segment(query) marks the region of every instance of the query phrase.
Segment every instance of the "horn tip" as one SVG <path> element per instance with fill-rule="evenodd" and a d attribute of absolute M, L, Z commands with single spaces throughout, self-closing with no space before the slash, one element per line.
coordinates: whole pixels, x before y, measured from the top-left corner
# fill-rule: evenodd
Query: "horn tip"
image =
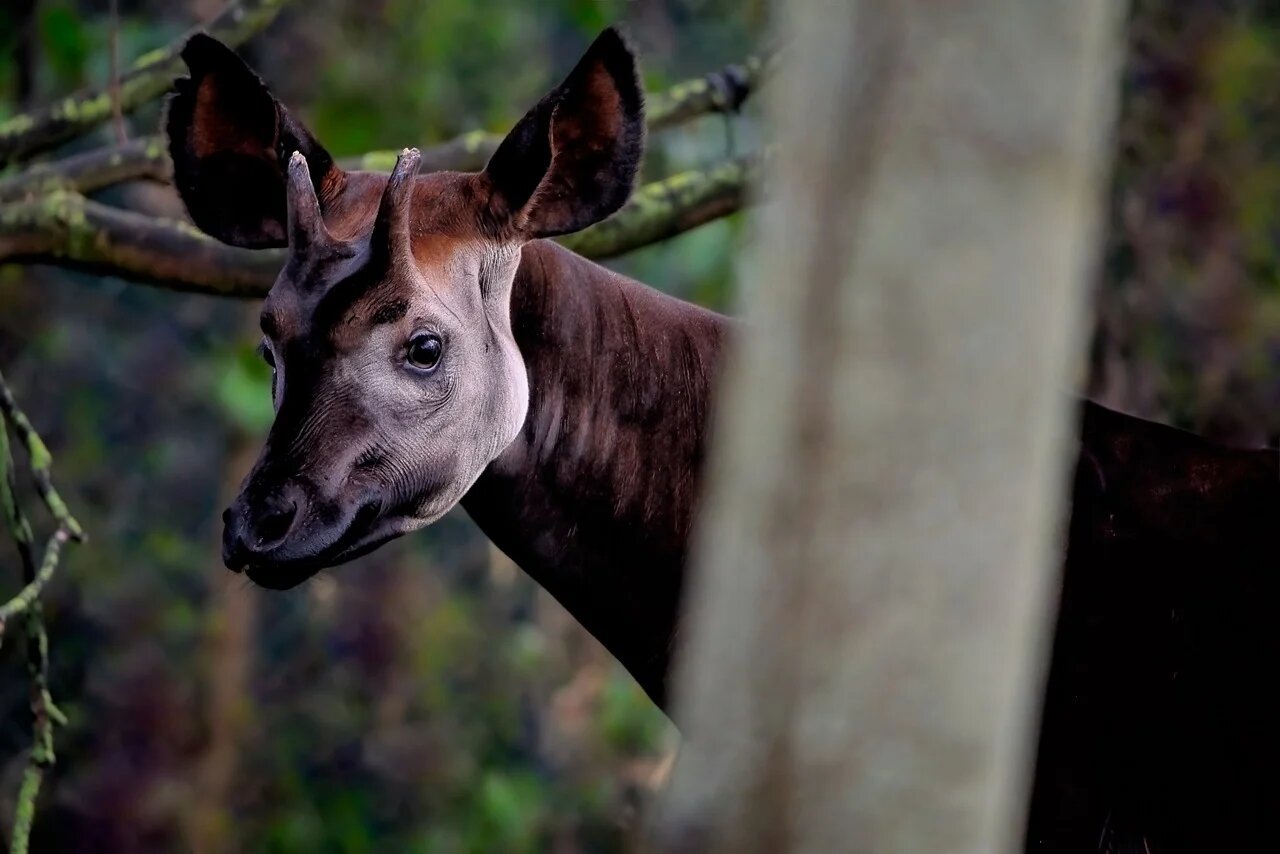
<path fill-rule="evenodd" d="M 420 152 L 415 148 L 405 148 L 400 154 L 390 177 L 390 186 L 397 187 L 409 184 L 411 179 L 417 174 L 420 160 Z"/>

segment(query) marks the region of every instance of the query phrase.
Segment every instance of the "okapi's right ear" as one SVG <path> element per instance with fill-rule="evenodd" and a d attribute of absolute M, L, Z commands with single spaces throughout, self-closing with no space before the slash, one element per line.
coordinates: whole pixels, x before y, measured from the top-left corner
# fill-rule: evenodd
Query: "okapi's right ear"
<path fill-rule="evenodd" d="M 294 150 L 304 154 L 322 205 L 340 192 L 345 176 L 314 137 L 277 102 L 260 78 L 228 47 L 206 34 L 195 34 L 181 52 L 192 76 L 175 80 L 174 93 L 169 99 L 165 124 L 176 187 L 197 227 L 228 244 L 249 248 L 286 246 L 287 240 L 285 169 Z"/>

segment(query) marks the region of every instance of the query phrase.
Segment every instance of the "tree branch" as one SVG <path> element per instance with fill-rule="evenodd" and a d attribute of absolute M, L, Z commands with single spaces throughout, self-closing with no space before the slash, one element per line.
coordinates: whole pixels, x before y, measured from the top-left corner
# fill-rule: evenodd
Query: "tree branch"
<path fill-rule="evenodd" d="M 681 82 L 664 91 L 647 94 L 645 109 L 648 131 L 654 133 L 707 114 L 736 112 L 776 67 L 777 52 L 767 52 L 700 77 Z M 443 143 L 422 149 L 421 172 L 452 170 L 471 171 L 482 169 L 502 140 L 502 135 L 475 130 Z M 399 151 L 373 151 L 343 162 L 344 167 L 388 172 L 394 165 Z"/>
<path fill-rule="evenodd" d="M 261 297 L 268 291 L 284 261 L 284 250 L 246 250 L 219 243 L 185 222 L 154 218 L 96 203 L 70 191 L 56 190 L 37 199 L 0 205 L 0 262 L 51 263 L 175 290 L 241 297 Z M 572 249 L 594 259 L 612 257 L 683 232 L 739 209 L 753 172 L 751 159 L 737 159 L 700 171 L 686 172 L 641 188 L 624 208 L 608 220 L 562 241 Z"/>
<path fill-rule="evenodd" d="M 7 602 L 0 606 L 0 637 L 2 637 L 8 621 L 17 615 L 25 613 L 38 603 L 44 588 L 51 579 L 56 569 L 62 546 L 68 541 L 69 535 L 65 528 L 59 527 L 46 546 L 45 554 L 35 575 L 23 588 L 20 592 Z"/>
<path fill-rule="evenodd" d="M 34 165 L 6 179 L 0 179 L 0 202 L 29 198 L 61 188 L 86 195 L 115 184 L 133 180 L 169 181 L 173 172 L 161 136 L 138 138 L 125 144 L 96 149 L 56 161 Z M 699 78 L 688 80 L 648 96 L 649 132 L 656 132 L 709 113 L 737 110 L 774 66 L 774 53 L 749 58 L 742 65 L 733 65 Z M 420 172 L 481 170 L 501 140 L 501 136 L 475 130 L 439 144 L 422 149 Z M 343 168 L 376 171 L 390 171 L 399 151 L 375 151 L 342 161 Z"/>
<path fill-rule="evenodd" d="M 186 222 L 151 217 L 94 202 L 74 193 L 58 190 L 35 200 L 0 206 L 0 261 L 51 263 L 105 275 L 118 275 L 146 284 L 159 285 L 177 290 L 236 296 L 260 296 L 266 291 L 281 266 L 282 254 L 277 251 L 252 251 L 221 244 Z"/>
<path fill-rule="evenodd" d="M 40 497 L 59 526 L 65 528 L 70 536 L 77 541 L 83 541 L 85 535 L 80 525 L 70 514 L 65 503 L 52 484 L 52 456 L 47 447 L 18 406 L 2 375 L 0 375 L 0 413 L 9 423 L 27 453 L 32 474 Z"/>
<path fill-rule="evenodd" d="M 62 100 L 36 111 L 15 116 L 0 123 L 0 167 L 14 161 L 24 159 L 83 133 L 110 119 L 113 112 L 113 99 L 107 89 L 92 89 Z M 179 53 L 186 40 L 185 36 L 167 47 L 138 57 L 131 70 L 119 77 L 118 105 L 122 112 L 129 112 L 164 93 L 183 69 Z M 198 28 L 231 45 L 238 45 L 269 24 L 290 0 L 239 0 L 228 4 L 221 14 L 206 26 Z"/>
<path fill-rule="evenodd" d="M 482 131 L 470 131 L 443 143 L 421 149 L 420 172 L 425 173 L 440 171 L 477 171 L 483 168 L 502 140 L 502 136 Z M 384 172 L 392 170 L 400 151 L 385 150 L 370 152 L 355 158 L 344 159 L 341 164 L 344 168 Z"/>
<path fill-rule="evenodd" d="M 646 104 L 649 131 L 661 130 L 710 113 L 733 113 L 738 111 L 743 103 L 776 68 L 778 54 L 773 50 L 757 56 L 748 57 L 742 64 L 734 64 L 700 77 L 678 84 L 663 92 L 650 95 Z"/>
<path fill-rule="evenodd" d="M 268 290 L 283 262 L 283 252 L 251 252 L 220 244 L 184 222 L 153 218 L 89 201 L 85 195 L 120 182 L 139 179 L 169 181 L 172 170 L 161 137 L 147 137 L 33 166 L 0 182 L 0 262 L 50 263 L 179 290 L 233 296 L 260 296 Z M 740 209 L 753 161 L 741 158 L 720 164 L 705 172 L 690 172 L 644 186 L 618 215 L 590 230 L 564 238 L 563 243 L 591 258 L 612 257 L 671 236 Z M 653 132 L 707 113 L 735 111 L 773 67 L 773 53 L 687 81 L 650 96 L 649 125 Z M 481 169 L 501 139 L 478 130 L 422 151 L 422 171 Z M 247 35 L 249 17 L 272 15 L 288 0 L 250 0 L 228 8 L 219 20 L 236 20 Z M 350 168 L 386 170 L 395 162 L 395 152 L 372 152 L 345 164 Z M 144 67 L 157 70 L 172 59 L 173 48 Z M 174 70 L 156 71 L 166 85 Z M 0 154 L 5 143 L 0 125 Z"/>
<path fill-rule="evenodd" d="M 134 180 L 171 181 L 172 167 L 160 136 L 136 138 L 120 146 L 103 147 L 55 161 L 33 165 L 14 175 L 0 180 L 0 202 L 31 199 L 55 190 L 66 190 L 84 194 L 89 194 L 116 184 Z"/>
<path fill-rule="evenodd" d="M 576 252 L 590 258 L 600 259 L 618 256 L 650 244 L 657 243 L 711 221 L 738 211 L 743 205 L 746 192 L 757 171 L 758 157 L 743 157 L 722 162 L 705 171 L 686 172 L 641 187 L 616 215 L 584 231 L 561 238 L 559 242 Z"/>

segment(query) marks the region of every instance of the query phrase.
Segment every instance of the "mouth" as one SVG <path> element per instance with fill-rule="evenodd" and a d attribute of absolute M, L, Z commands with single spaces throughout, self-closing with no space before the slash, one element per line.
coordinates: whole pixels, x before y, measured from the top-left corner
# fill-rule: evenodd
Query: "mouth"
<path fill-rule="evenodd" d="M 243 572 L 254 584 L 267 589 L 286 590 L 301 584 L 321 570 L 348 562 L 375 549 L 396 535 L 395 526 L 385 524 L 393 520 L 388 517 L 379 518 L 379 507 L 375 502 L 361 506 L 343 532 L 326 544 L 323 537 L 310 538 L 321 541 L 319 547 L 307 542 L 286 543 L 274 552 L 261 555 L 252 555 L 242 552 L 224 555 L 224 562 L 231 571 Z"/>

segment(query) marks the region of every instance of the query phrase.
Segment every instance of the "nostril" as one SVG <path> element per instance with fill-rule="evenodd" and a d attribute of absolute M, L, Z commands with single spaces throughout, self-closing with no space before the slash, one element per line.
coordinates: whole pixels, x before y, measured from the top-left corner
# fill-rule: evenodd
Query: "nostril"
<path fill-rule="evenodd" d="M 268 508 L 258 520 L 254 527 L 256 532 L 255 541 L 251 547 L 256 551 L 265 551 L 281 543 L 292 529 L 297 513 L 297 504 L 292 501 L 286 501 Z"/>

